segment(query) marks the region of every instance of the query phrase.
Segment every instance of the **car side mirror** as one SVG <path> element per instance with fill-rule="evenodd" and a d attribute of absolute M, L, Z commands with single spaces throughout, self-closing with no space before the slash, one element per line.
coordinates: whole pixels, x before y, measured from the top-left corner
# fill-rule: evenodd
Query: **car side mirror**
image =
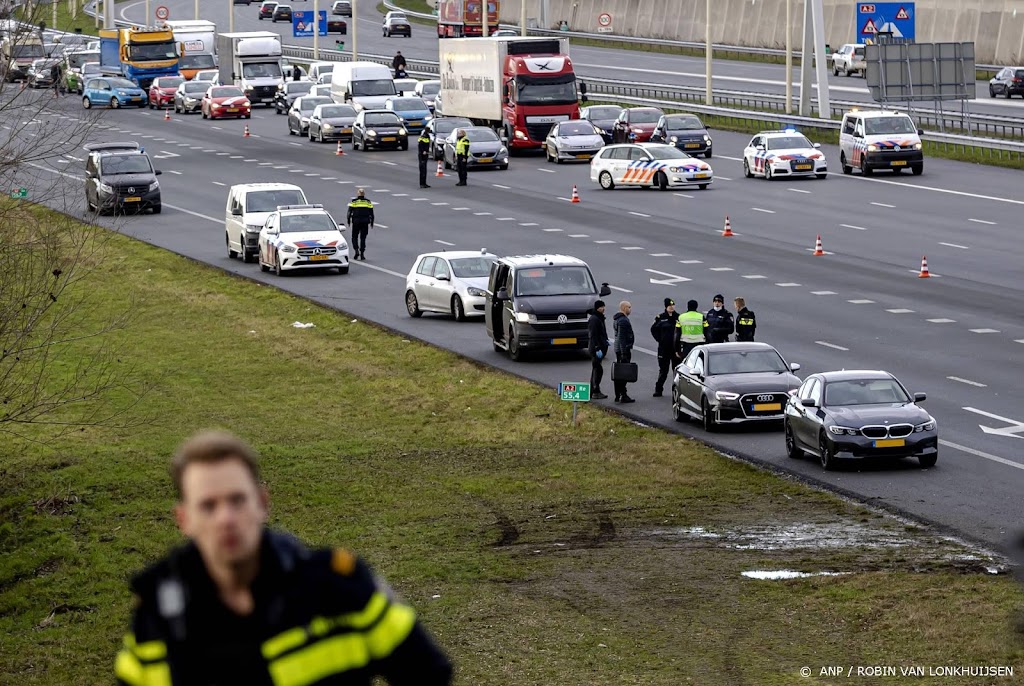
<path fill-rule="evenodd" d="M 798 371 L 801 367 L 802 366 L 798 363 L 790 363 L 789 366 L 790 370 L 794 372 Z"/>
<path fill-rule="evenodd" d="M 821 144 L 819 143 L 814 143 L 813 146 L 815 149 L 819 149 L 821 148 Z"/>
<path fill-rule="evenodd" d="M 918 136 L 923 136 L 924 134 L 924 133 L 923 129 L 918 128 L 917 131 Z"/>
<path fill-rule="evenodd" d="M 816 399 L 812 398 L 804 398 L 800 400 L 802 407 L 813 408 L 818 406 Z"/>
<path fill-rule="evenodd" d="M 499 288 L 495 295 L 496 299 L 500 301 L 509 301 L 510 299 L 508 292 L 506 288 L 502 287 L 503 288 Z"/>
<path fill-rule="evenodd" d="M 445 274 L 442 274 L 435 277 L 438 281 L 451 281 L 451 279 L 449 275 Z"/>
<path fill-rule="evenodd" d="M 601 288 L 599 292 L 599 297 L 603 297 L 611 295 L 611 290 L 607 283 L 603 283 Z"/>
<path fill-rule="evenodd" d="M 279 235 L 279 231 L 278 230 L 274 228 L 269 228 L 271 229 L 266 229 L 266 232 L 268 236 L 275 236 Z"/>
<path fill-rule="evenodd" d="M 757 145 L 756 147 L 755 145 L 755 150 L 762 151 L 766 150 L 764 149 L 766 148 L 762 145 Z"/>
<path fill-rule="evenodd" d="M 155 170 L 155 175 L 157 176 L 162 175 L 162 171 L 160 170 Z"/>
<path fill-rule="evenodd" d="M 863 134 L 857 131 L 856 131 L 852 134 L 854 138 L 862 138 L 864 137 Z"/>
<path fill-rule="evenodd" d="M 914 394 L 914 399 L 915 403 L 922 402 L 926 400 L 928 394 L 921 392 Z"/>
<path fill-rule="evenodd" d="M 345 93 L 344 98 L 345 101 L 350 101 L 352 98 L 351 93 Z"/>
<path fill-rule="evenodd" d="M 231 211 L 231 215 L 234 216 L 242 216 L 243 212 L 242 214 L 241 208 L 233 208 Z"/>

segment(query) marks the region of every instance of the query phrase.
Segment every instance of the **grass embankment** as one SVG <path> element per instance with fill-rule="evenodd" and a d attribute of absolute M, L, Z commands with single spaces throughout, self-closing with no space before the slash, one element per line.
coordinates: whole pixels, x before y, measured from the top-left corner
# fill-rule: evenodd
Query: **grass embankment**
<path fill-rule="evenodd" d="M 434 12 L 435 7 L 424 0 L 404 0 L 394 5 L 410 12 L 416 12 L 429 14 Z M 411 23 L 432 27 L 436 31 L 437 22 L 435 20 L 409 15 L 407 17 Z M 389 10 L 383 2 L 377 4 L 376 9 L 384 16 Z"/>
<path fill-rule="evenodd" d="M 29 14 L 27 6 L 20 6 L 15 13 L 15 18 L 36 25 L 43 21 L 48 28 L 53 28 L 57 30 L 73 33 L 77 29 L 81 29 L 82 34 L 93 35 L 98 35 L 95 19 L 82 11 L 81 0 L 75 0 L 79 2 L 76 16 L 72 19 L 72 13 L 66 0 L 60 0 L 57 4 L 57 23 L 53 25 L 52 5 L 33 2 Z"/>
<path fill-rule="evenodd" d="M 697 443 L 584 406 L 579 428 L 569 428 L 570 407 L 552 392 L 264 286 L 257 285 L 117 235 L 87 287 L 92 305 L 85 318 L 100 321 L 133 299 L 137 319 L 123 335 L 122 364 L 136 367 L 136 380 L 154 387 L 131 416 L 145 425 L 137 429 L 89 428 L 50 445 L 4 437 L 0 458 L 0 681 L 27 686 L 106 683 L 130 607 L 125 579 L 176 542 L 167 459 L 182 438 L 201 427 L 224 427 L 241 433 L 260 450 L 273 500 L 272 521 L 319 545 L 347 544 L 364 554 L 419 611 L 458 664 L 459 684 L 529 685 L 554 684 L 621 685 L 839 683 L 828 679 L 799 680 L 798 669 L 835 665 L 1021 664 L 1024 649 L 1009 625 L 1024 597 L 1011 577 L 990 575 L 957 544 L 719 455 Z M 765 569 L 841 572 L 845 575 L 770 582 L 744 578 L 740 572 Z M 365 278 L 358 268 L 349 277 L 304 275 L 343 299 L 347 280 Z M 451 324 L 453 336 L 472 336 L 488 349 L 480 324 Z M 929 479 L 928 473 L 901 472 L 897 479 Z M 296 320 L 316 324 L 311 330 L 291 327 Z M 942 684 L 973 684 L 969 679 L 948 678 Z M 580 360 L 578 377 L 585 378 L 590 365 Z"/>

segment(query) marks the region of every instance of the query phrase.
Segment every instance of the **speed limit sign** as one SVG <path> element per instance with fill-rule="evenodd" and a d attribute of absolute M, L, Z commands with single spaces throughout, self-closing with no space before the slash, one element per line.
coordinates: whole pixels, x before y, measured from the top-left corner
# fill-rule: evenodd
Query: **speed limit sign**
<path fill-rule="evenodd" d="M 170 15 L 169 9 L 165 6 L 158 6 L 155 11 L 155 15 L 157 19 L 164 20 L 168 19 Z"/>
<path fill-rule="evenodd" d="M 612 16 L 608 13 L 603 13 L 599 15 L 598 20 L 599 25 L 603 27 L 607 27 L 611 25 L 612 21 Z"/>

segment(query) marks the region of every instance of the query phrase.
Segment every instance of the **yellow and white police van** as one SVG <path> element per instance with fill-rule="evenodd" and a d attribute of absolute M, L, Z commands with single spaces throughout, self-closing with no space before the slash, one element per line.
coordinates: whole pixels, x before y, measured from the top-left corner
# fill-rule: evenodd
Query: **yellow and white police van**
<path fill-rule="evenodd" d="M 854 109 L 844 115 L 840 133 L 841 165 L 844 174 L 851 174 L 854 168 L 859 169 L 865 175 L 870 175 L 877 170 L 884 169 L 899 173 L 908 166 L 915 175 L 922 174 L 924 159 L 920 137 L 923 133 L 907 114 L 891 110 L 861 111 Z"/>

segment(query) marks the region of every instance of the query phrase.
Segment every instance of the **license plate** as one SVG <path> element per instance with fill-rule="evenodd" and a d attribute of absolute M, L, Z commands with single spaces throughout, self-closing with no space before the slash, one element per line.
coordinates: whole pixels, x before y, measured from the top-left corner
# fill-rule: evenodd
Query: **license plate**
<path fill-rule="evenodd" d="M 479 158 L 477 161 L 480 163 L 489 163 L 493 162 L 493 158 Z"/>
<path fill-rule="evenodd" d="M 141 202 L 141 197 L 139 196 L 130 196 L 132 197 L 127 197 L 123 200 L 126 202 Z"/>
<path fill-rule="evenodd" d="M 798 170 L 810 170 L 814 167 L 813 166 L 809 164 L 801 164 L 794 167 Z"/>
<path fill-rule="evenodd" d="M 227 111 L 233 113 L 237 112 L 240 110 L 237 108 L 228 108 Z"/>
<path fill-rule="evenodd" d="M 701 179 L 709 178 L 711 174 L 707 173 L 698 173 L 694 175 L 694 178 Z"/>
<path fill-rule="evenodd" d="M 688 143 L 683 147 L 690 149 L 698 148 L 701 147 L 699 143 Z"/>
<path fill-rule="evenodd" d="M 576 344 L 577 342 L 577 338 L 555 338 L 551 340 L 553 345 L 557 345 Z"/>
<path fill-rule="evenodd" d="M 907 161 L 903 160 L 896 160 L 891 162 L 892 167 L 893 166 L 903 166 L 907 165 Z"/>
<path fill-rule="evenodd" d="M 312 261 L 318 261 L 327 260 L 329 256 L 323 255 L 313 255 L 308 258 Z"/>
<path fill-rule="evenodd" d="M 888 439 L 886 440 L 878 440 L 874 441 L 874 448 L 905 447 L 905 439 Z"/>
<path fill-rule="evenodd" d="M 591 159 L 593 156 L 590 154 L 578 154 L 574 156 L 578 159 Z"/>
<path fill-rule="evenodd" d="M 392 142 L 396 141 L 396 137 L 382 137 L 381 140 L 383 142 Z"/>
<path fill-rule="evenodd" d="M 782 407 L 781 403 L 762 403 L 760 404 L 754 404 L 752 407 L 753 411 L 757 412 L 766 411 L 781 411 Z"/>
<path fill-rule="evenodd" d="M 343 128 L 342 130 L 341 128 L 341 133 L 346 134 L 350 134 L 352 133 L 352 129 L 350 128 Z"/>

